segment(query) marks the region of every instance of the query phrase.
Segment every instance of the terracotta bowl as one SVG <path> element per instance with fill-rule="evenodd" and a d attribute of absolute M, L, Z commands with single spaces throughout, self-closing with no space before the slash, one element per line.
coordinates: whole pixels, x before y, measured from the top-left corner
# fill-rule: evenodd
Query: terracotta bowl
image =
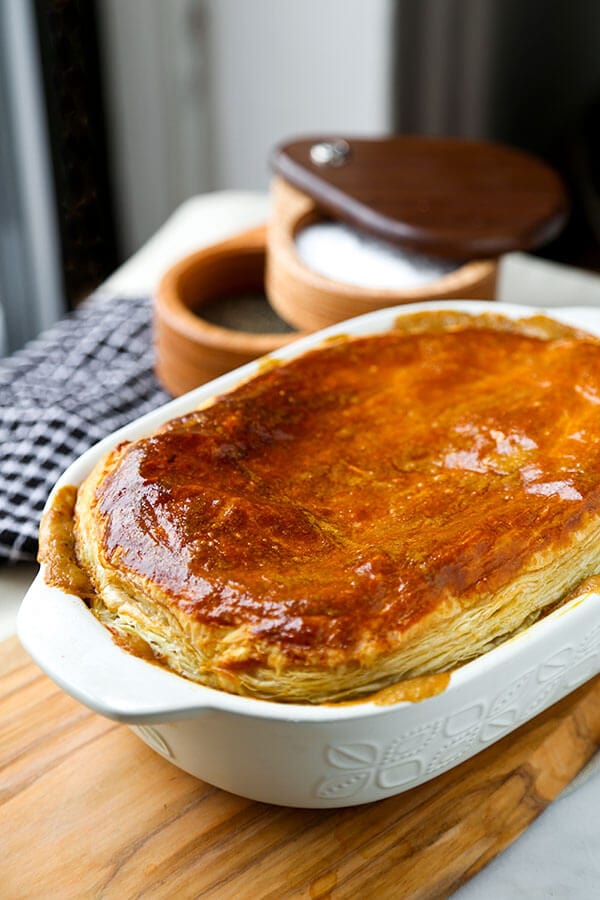
<path fill-rule="evenodd" d="M 268 255 L 265 283 L 270 303 L 281 317 L 295 327 L 307 331 L 313 331 L 374 310 L 406 303 L 452 299 L 470 299 L 495 300 L 498 263 L 496 259 L 472 261 L 426 285 L 408 290 L 369 288 L 341 283 L 309 269 L 300 259 L 295 248 L 295 239 L 298 232 L 323 218 L 314 201 L 279 177 L 275 177 L 272 186 L 272 213 L 267 236 Z"/>
<path fill-rule="evenodd" d="M 230 370 L 277 349 L 299 336 L 293 331 L 258 333 L 236 330 L 212 323 L 202 318 L 202 307 L 223 298 L 250 292 L 264 292 L 265 246 L 265 227 L 260 227 L 199 251 L 183 259 L 165 274 L 159 285 L 154 304 L 154 321 L 156 357 L 155 370 L 160 383 L 174 396 L 178 396 Z"/>

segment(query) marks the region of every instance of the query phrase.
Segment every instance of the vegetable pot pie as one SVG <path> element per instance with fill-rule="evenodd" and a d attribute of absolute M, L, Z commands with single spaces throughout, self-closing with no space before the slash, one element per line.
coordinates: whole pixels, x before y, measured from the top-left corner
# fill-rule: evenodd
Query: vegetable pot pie
<path fill-rule="evenodd" d="M 542 317 L 519 321 L 446 312 L 400 318 L 394 331 L 331 341 L 288 362 L 263 367 L 254 377 L 194 412 L 171 421 L 145 439 L 121 443 L 102 460 L 78 490 L 74 515 L 74 564 L 65 551 L 69 513 L 57 500 L 44 519 L 40 554 L 49 581 L 73 564 L 91 585 L 78 591 L 122 645 L 202 684 L 232 692 L 282 701 L 320 702 L 361 697 L 405 677 L 444 671 L 480 654 L 528 624 L 600 568 L 600 340 Z"/>

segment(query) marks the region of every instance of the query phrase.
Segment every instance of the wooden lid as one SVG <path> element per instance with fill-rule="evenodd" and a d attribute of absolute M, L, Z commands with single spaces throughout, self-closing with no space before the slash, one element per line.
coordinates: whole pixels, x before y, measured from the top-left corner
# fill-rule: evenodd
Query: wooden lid
<path fill-rule="evenodd" d="M 530 249 L 542 245 L 557 236 L 567 218 L 568 202 L 562 182 L 554 170 L 537 158 L 520 150 L 502 145 L 451 138 L 399 136 L 380 139 L 360 139 L 333 137 L 309 137 L 283 144 L 275 150 L 272 161 L 275 171 L 318 203 L 324 212 L 392 242 L 426 253 L 460 260 L 496 256 L 509 251 Z"/>

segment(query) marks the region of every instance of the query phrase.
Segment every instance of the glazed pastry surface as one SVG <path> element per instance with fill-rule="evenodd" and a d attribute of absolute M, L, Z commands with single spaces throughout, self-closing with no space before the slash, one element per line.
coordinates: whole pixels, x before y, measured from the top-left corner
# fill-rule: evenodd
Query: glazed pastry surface
<path fill-rule="evenodd" d="M 335 341 L 282 365 L 272 366 L 205 408 L 173 421 L 148 438 L 119 446 L 105 459 L 79 491 L 75 527 L 78 559 L 96 588 L 95 614 L 134 649 L 140 641 L 177 672 L 218 688 L 278 699 L 314 702 L 360 695 L 405 677 L 444 670 L 478 654 L 518 630 L 600 568 L 600 342 L 574 332 L 479 321 L 455 325 L 431 319 L 432 328 Z"/>

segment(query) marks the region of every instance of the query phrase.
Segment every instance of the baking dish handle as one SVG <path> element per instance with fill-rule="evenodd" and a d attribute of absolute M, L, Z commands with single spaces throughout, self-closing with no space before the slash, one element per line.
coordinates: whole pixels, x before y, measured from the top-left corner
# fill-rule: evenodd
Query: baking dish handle
<path fill-rule="evenodd" d="M 18 615 L 18 635 L 25 649 L 48 676 L 70 695 L 95 711 L 112 719 L 130 724 L 169 721 L 200 716 L 214 706 L 209 702 L 210 690 L 125 652 L 114 643 L 109 633 L 91 614 L 81 599 L 45 585 L 39 573 L 24 598 Z"/>

